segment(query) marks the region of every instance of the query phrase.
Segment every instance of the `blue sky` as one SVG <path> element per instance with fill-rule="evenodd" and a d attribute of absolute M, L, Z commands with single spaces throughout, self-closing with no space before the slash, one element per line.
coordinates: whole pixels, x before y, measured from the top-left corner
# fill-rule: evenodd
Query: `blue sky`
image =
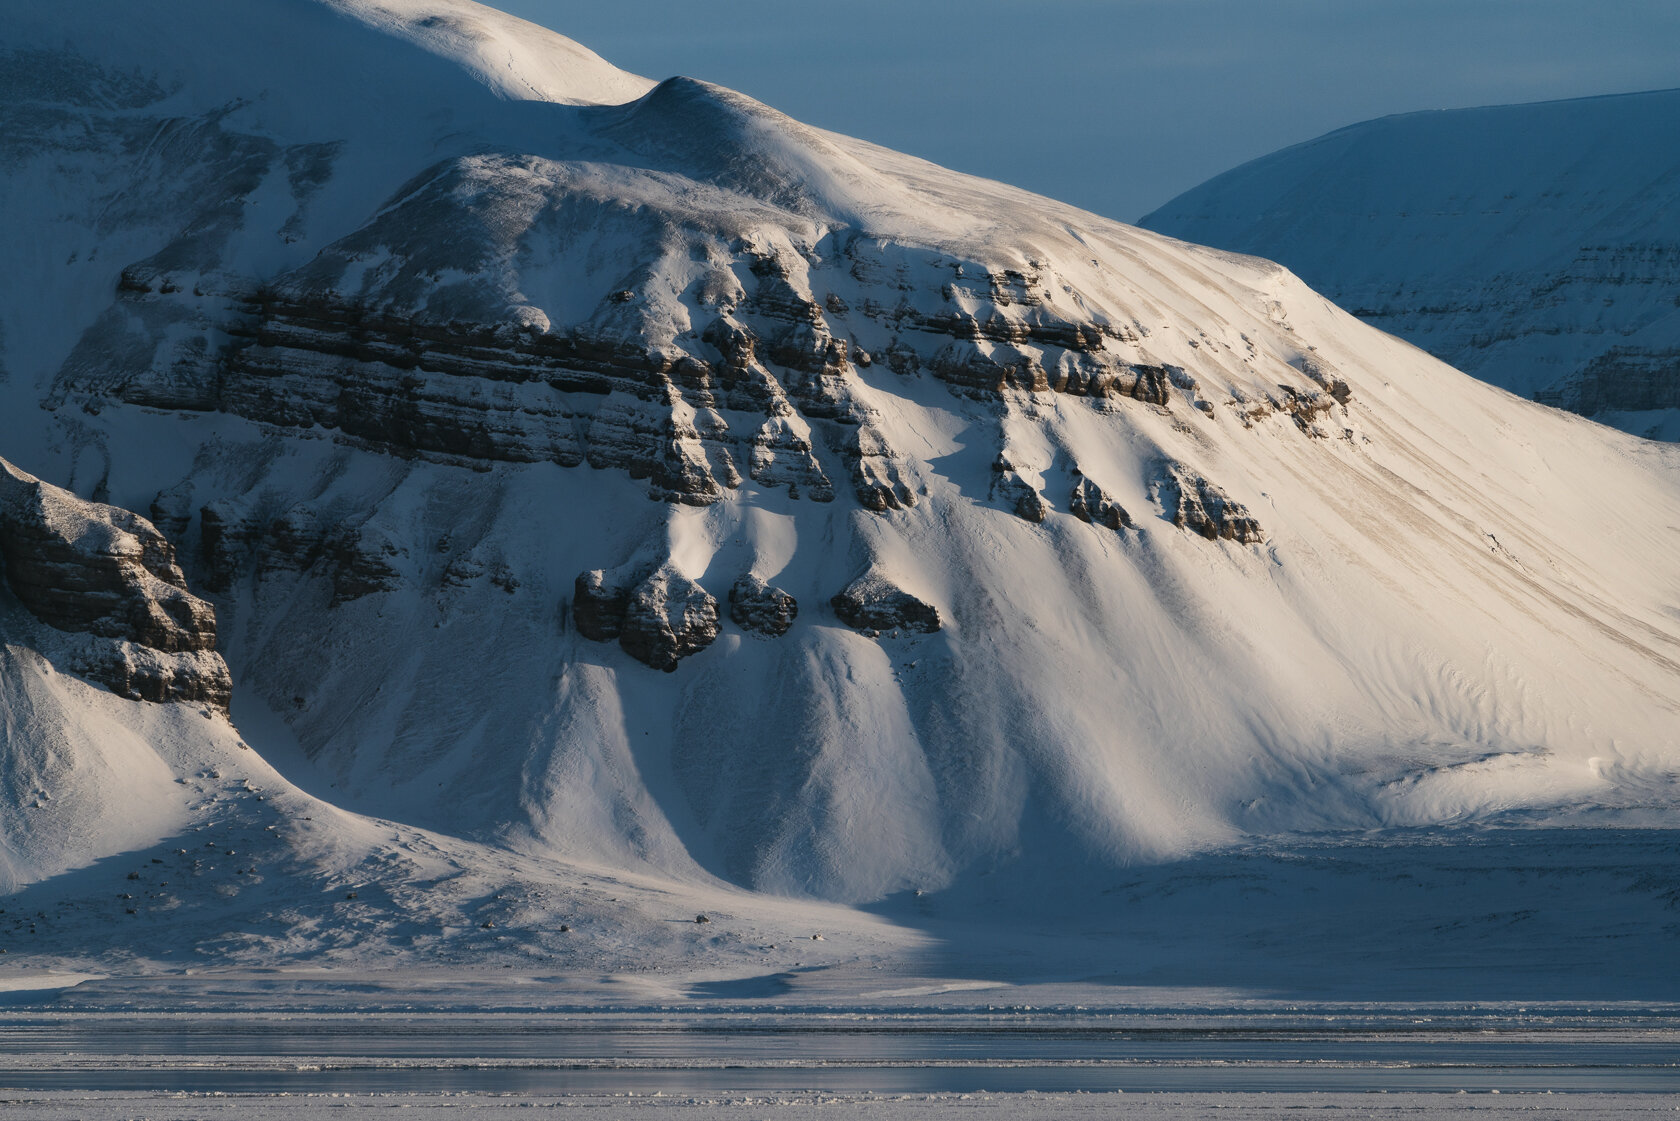
<path fill-rule="evenodd" d="M 740 89 L 805 121 L 899 148 L 957 169 L 1005 180 L 1129 222 L 1221 170 L 1346 124 L 1391 113 L 1680 86 L 1680 0 L 960 0 L 620 0 L 489 0 L 574 38 L 624 68 L 658 79 L 682 73 Z"/>

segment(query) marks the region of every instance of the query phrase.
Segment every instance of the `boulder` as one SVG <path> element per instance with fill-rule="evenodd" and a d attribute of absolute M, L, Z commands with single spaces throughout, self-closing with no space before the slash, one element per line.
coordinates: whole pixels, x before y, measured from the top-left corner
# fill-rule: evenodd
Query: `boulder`
<path fill-rule="evenodd" d="M 769 585 L 754 575 L 748 573 L 736 581 L 728 595 L 731 619 L 745 631 L 768 637 L 777 637 L 787 632 L 797 616 L 798 606 L 795 597 L 782 589 Z"/>
<path fill-rule="evenodd" d="M 705 649 L 719 634 L 718 602 L 698 584 L 667 567 L 658 570 L 634 588 L 627 601 L 619 634 L 619 644 L 629 655 L 653 668 L 673 673 L 679 660 Z"/>

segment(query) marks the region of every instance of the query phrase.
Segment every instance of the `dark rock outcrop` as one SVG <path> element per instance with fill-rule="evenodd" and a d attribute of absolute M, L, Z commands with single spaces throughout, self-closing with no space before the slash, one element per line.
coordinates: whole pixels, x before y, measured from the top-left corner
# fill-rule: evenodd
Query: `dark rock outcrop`
<path fill-rule="evenodd" d="M 122 695 L 142 700 L 199 702 L 226 709 L 232 684 L 225 663 L 215 652 L 216 624 L 213 607 L 189 592 L 171 545 L 147 520 L 127 510 L 89 501 L 42 482 L 0 459 L 0 555 L 8 588 L 32 615 L 54 629 L 104 640 L 80 645 L 73 668 Z"/>
<path fill-rule="evenodd" d="M 937 609 L 897 586 L 878 574 L 871 571 L 854 581 L 843 591 L 830 599 L 831 605 L 840 619 L 848 625 L 869 635 L 898 630 L 916 633 L 931 633 L 940 630 L 941 622 Z"/>
<path fill-rule="evenodd" d="M 1300 370 L 1310 378 L 1338 404 L 1345 406 L 1353 399 L 1351 389 L 1347 382 L 1341 378 L 1329 363 L 1315 355 L 1309 354 L 1302 357 L 1295 363 Z"/>
<path fill-rule="evenodd" d="M 1047 512 L 1045 504 L 1037 489 L 1018 474 L 1006 458 L 1000 456 L 994 463 L 991 497 L 1008 505 L 1017 516 L 1035 524 L 1044 522 Z"/>
<path fill-rule="evenodd" d="M 1287 415 L 1302 433 L 1315 438 L 1328 438 L 1332 433 L 1319 423 L 1339 407 L 1345 407 L 1351 399 L 1351 389 L 1345 381 L 1335 376 L 1322 364 L 1309 358 L 1302 360 L 1300 369 L 1315 381 L 1316 386 L 1297 386 L 1279 383 L 1274 391 L 1267 390 L 1262 398 L 1238 391 L 1234 394 L 1232 403 L 1243 425 L 1251 428 L 1258 422 L 1277 414 Z"/>
<path fill-rule="evenodd" d="M 649 573 L 645 569 L 626 572 L 591 570 L 576 577 L 572 610 L 574 622 L 584 637 L 601 642 L 616 640 L 626 653 L 650 667 L 672 673 L 680 660 L 707 647 L 719 633 L 718 601 L 695 582 L 665 566 Z"/>
<path fill-rule="evenodd" d="M 877 513 L 915 506 L 917 499 L 898 466 L 898 457 L 878 429 L 866 423 L 847 425 L 829 423 L 824 429 L 831 445 L 848 467 L 858 500 L 865 508 Z"/>
<path fill-rule="evenodd" d="M 768 637 L 777 637 L 787 632 L 797 616 L 798 606 L 794 596 L 782 589 L 768 584 L 752 574 L 746 574 L 736 581 L 728 595 L 731 619 L 744 630 Z"/>
<path fill-rule="evenodd" d="M 1153 489 L 1164 513 L 1179 527 L 1191 530 L 1210 540 L 1227 539 L 1243 544 L 1255 544 L 1264 541 L 1264 534 L 1258 522 L 1243 505 L 1232 499 L 1213 483 L 1177 464 L 1167 464 Z"/>
<path fill-rule="evenodd" d="M 57 629 L 128 640 L 167 653 L 213 649 L 215 642 L 215 617 L 210 605 L 187 592 L 184 578 L 167 540 L 146 520 L 124 509 L 84 501 L 0 461 L 0 556 L 5 560 L 7 585 L 38 619 Z"/>
<path fill-rule="evenodd" d="M 334 607 L 371 594 L 393 590 L 402 580 L 395 563 L 402 550 L 375 526 L 340 523 L 303 503 L 272 515 L 252 510 L 237 502 L 223 499 L 200 509 L 200 555 L 207 584 L 214 592 L 227 592 L 241 577 L 320 569 L 332 582 Z"/>
<path fill-rule="evenodd" d="M 1088 478 L 1080 474 L 1072 488 L 1069 501 L 1069 512 L 1079 519 L 1088 523 L 1102 525 L 1114 530 L 1125 528 L 1136 528 L 1135 523 L 1125 508 L 1110 498 L 1102 488 Z"/>
<path fill-rule="evenodd" d="M 636 586 L 628 597 L 618 642 L 628 654 L 652 668 L 674 672 L 680 659 L 701 651 L 714 640 L 719 632 L 717 600 L 696 583 L 668 568 L 662 568 Z"/>
<path fill-rule="evenodd" d="M 573 620 L 580 634 L 593 641 L 608 642 L 616 640 L 621 632 L 633 582 L 622 582 L 606 570 L 597 569 L 579 574 L 574 581 L 574 596 L 572 606 Z"/>
<path fill-rule="evenodd" d="M 1680 408 L 1680 347 L 1660 348 L 1619 345 L 1611 347 L 1564 380 L 1534 392 L 1534 399 L 1542 403 L 1593 416 L 1609 411 L 1642 411 Z"/>
<path fill-rule="evenodd" d="M 329 537 L 323 544 L 322 555 L 330 566 L 334 592 L 332 603 L 338 605 L 370 595 L 394 590 L 402 583 L 402 577 L 394 562 L 401 552 L 398 546 L 382 533 L 364 526 L 359 533 L 348 533 Z"/>

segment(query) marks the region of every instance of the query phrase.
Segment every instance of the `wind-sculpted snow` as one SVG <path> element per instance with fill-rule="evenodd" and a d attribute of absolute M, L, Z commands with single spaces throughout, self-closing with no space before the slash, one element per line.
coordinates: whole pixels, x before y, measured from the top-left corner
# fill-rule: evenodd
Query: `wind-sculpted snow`
<path fill-rule="evenodd" d="M 212 63 L 186 67 L 143 9 L 110 3 L 27 17 L 6 45 L 32 74 L 0 108 L 3 135 L 25 139 L 0 176 L 4 382 L 0 434 L 10 457 L 53 482 L 151 514 L 218 609 L 240 727 L 303 784 L 349 809 L 544 862 L 851 902 L 972 885 L 1080 884 L 1085 874 L 1280 833 L 1464 822 L 1673 822 L 1680 710 L 1680 459 L 1673 453 L 1507 397 L 1357 322 L 1275 265 L 1176 242 L 794 122 L 738 94 L 686 79 L 643 85 L 564 42 L 532 36 L 492 78 L 485 64 L 508 24 L 471 7 L 263 3 L 189 5 Z"/>
<path fill-rule="evenodd" d="M 1278 260 L 1356 315 L 1493 384 L 1643 435 L 1680 440 L 1680 317 L 1673 296 L 1680 283 L 1680 220 L 1672 203 L 1680 184 L 1680 91 L 1671 90 L 1566 101 L 1403 115 L 1358 124 L 1234 169 L 1168 203 L 1140 223 L 1164 233 Z"/>

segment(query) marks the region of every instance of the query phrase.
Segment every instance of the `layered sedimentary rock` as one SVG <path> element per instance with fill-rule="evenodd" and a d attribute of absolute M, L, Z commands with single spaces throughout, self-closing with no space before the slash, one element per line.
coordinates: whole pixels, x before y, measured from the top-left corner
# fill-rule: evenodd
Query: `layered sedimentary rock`
<path fill-rule="evenodd" d="M 1135 523 L 1124 507 L 1109 497 L 1102 488 L 1088 478 L 1081 475 L 1075 481 L 1069 498 L 1068 511 L 1084 522 L 1103 525 L 1111 529 L 1135 528 Z"/>
<path fill-rule="evenodd" d="M 1242 504 L 1230 498 L 1225 492 L 1205 478 L 1175 463 L 1162 465 L 1161 473 L 1153 488 L 1162 509 L 1175 525 L 1192 531 L 1210 540 L 1232 540 L 1242 545 L 1263 542 L 1265 537 L 1259 523 Z"/>
<path fill-rule="evenodd" d="M 1534 394 L 1537 401 L 1592 416 L 1618 411 L 1647 413 L 1665 410 L 1680 410 L 1680 347 L 1649 347 L 1616 345 L 1598 355 L 1573 374 Z"/>
<path fill-rule="evenodd" d="M 630 655 L 650 667 L 668 672 L 675 671 L 679 660 L 702 650 L 716 638 L 718 633 L 718 605 L 716 600 L 695 582 L 668 568 L 661 568 L 635 587 L 627 600 L 618 643 Z"/>
<path fill-rule="evenodd" d="M 206 582 L 210 591 L 226 592 L 243 576 L 258 578 L 274 572 L 315 570 L 325 573 L 332 583 L 334 605 L 397 587 L 401 579 L 395 564 L 401 549 L 376 528 L 350 520 L 341 521 L 306 504 L 296 504 L 280 512 L 266 513 L 234 500 L 220 500 L 200 509 L 200 548 Z"/>
<path fill-rule="evenodd" d="M 581 574 L 575 579 L 572 607 L 572 618 L 578 632 L 588 639 L 599 642 L 615 641 L 621 632 L 633 582 L 627 582 L 606 570 L 596 569 Z"/>
<path fill-rule="evenodd" d="M 145 519 L 125 509 L 84 501 L 69 492 L 42 482 L 0 459 L 0 552 L 7 587 L 38 620 L 59 631 L 92 636 L 97 642 L 78 645 L 72 667 L 124 696 L 153 701 L 194 701 L 225 709 L 232 690 L 227 668 L 215 650 L 216 621 L 213 607 L 190 593 L 170 543 Z"/>
<path fill-rule="evenodd" d="M 743 234 L 740 197 L 685 196 L 679 203 L 639 179 L 621 187 L 639 206 L 615 206 L 571 163 L 494 153 L 449 159 L 425 170 L 368 220 L 299 266 L 271 278 L 240 278 L 207 267 L 217 250 L 197 234 L 121 271 L 111 308 L 86 331 L 55 380 L 54 399 L 233 414 L 283 430 L 313 430 L 390 455 L 472 465 L 545 463 L 627 473 L 659 500 L 712 506 L 749 484 L 824 503 L 847 485 L 866 509 L 882 514 L 915 506 L 919 492 L 868 402 L 860 372 L 882 364 L 898 377 L 933 377 L 960 395 L 990 400 L 1077 397 L 1099 407 L 1190 408 L 1210 416 L 1224 403 L 1249 425 L 1279 410 L 1315 436 L 1324 413 L 1348 400 L 1304 364 L 1273 366 L 1275 391 L 1210 393 L 1181 363 L 1161 360 L 1144 324 L 1095 311 L 1079 287 L 1047 262 L 1011 269 L 846 230 L 810 237 L 801 231 Z M 729 94 L 676 79 L 654 93 L 639 112 L 737 113 Z M 520 279 L 557 255 L 568 266 L 564 301 L 536 302 Z M 1044 506 L 1009 478 L 998 480 L 1023 518 L 1041 517 Z M 1190 342 L 1211 356 L 1232 349 L 1205 335 Z M 602 246 L 633 245 L 626 272 Z M 1246 365 L 1277 361 L 1250 348 Z"/>

